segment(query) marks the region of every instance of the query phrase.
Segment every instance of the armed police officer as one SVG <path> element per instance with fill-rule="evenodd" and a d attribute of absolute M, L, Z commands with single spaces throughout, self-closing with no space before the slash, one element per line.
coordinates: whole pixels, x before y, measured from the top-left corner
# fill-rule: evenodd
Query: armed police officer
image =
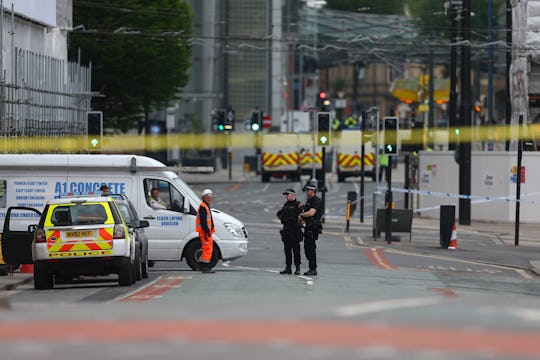
<path fill-rule="evenodd" d="M 284 227 L 280 231 L 284 247 L 286 268 L 279 273 L 282 274 L 292 274 L 292 263 L 294 255 L 295 275 L 300 275 L 300 266 L 301 262 L 300 247 L 300 243 L 303 237 L 302 230 L 298 217 L 302 209 L 302 204 L 296 200 L 296 194 L 294 189 L 290 188 L 283 193 L 286 197 L 286 201 L 281 210 L 278 211 L 277 215 Z"/>
<path fill-rule="evenodd" d="M 303 212 L 300 213 L 298 217 L 299 221 L 305 223 L 304 238 L 304 248 L 306 257 L 309 263 L 309 270 L 303 274 L 313 276 L 317 275 L 316 246 L 316 241 L 322 228 L 321 217 L 322 219 L 322 200 L 316 195 L 317 187 L 316 181 L 311 181 L 305 186 L 307 200 L 303 208 Z"/>

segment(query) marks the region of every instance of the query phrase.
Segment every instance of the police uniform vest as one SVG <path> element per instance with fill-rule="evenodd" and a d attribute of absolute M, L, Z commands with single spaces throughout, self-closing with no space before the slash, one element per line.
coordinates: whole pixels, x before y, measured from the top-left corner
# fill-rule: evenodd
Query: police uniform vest
<path fill-rule="evenodd" d="M 280 218 L 285 230 L 296 230 L 299 226 L 298 221 L 298 217 L 301 211 L 299 207 L 300 202 L 296 200 L 292 201 L 287 201 L 283 206 L 283 207 L 278 214 Z"/>

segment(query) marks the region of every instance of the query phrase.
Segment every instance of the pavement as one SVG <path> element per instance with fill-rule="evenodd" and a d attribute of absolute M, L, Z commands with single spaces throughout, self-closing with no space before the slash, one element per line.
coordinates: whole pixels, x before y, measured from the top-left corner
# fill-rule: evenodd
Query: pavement
<path fill-rule="evenodd" d="M 519 225 L 519 245 L 516 247 L 516 227 L 514 223 L 506 222 L 492 222 L 474 221 L 469 225 L 457 225 L 458 245 L 456 250 L 443 249 L 439 244 L 440 223 L 438 219 L 414 217 L 412 228 L 412 242 L 407 241 L 409 236 L 401 233 L 401 241 L 386 242 L 384 232 L 377 242 L 372 237 L 373 225 L 369 219 L 362 223 L 357 219 L 350 221 L 350 230 L 347 234 L 355 238 L 358 244 L 363 246 L 378 247 L 401 252 L 434 256 L 451 259 L 459 259 L 481 263 L 497 265 L 524 270 L 534 274 L 540 279 L 540 223 L 527 223 Z M 203 183 L 207 184 L 229 182 L 260 181 L 260 177 L 253 172 L 245 172 L 242 164 L 234 164 L 232 170 L 222 169 L 210 174 L 188 173 L 181 175 L 185 182 L 189 184 Z M 33 281 L 33 274 L 29 272 L 21 272 L 20 267 L 11 274 L 5 275 L 0 275 L 0 290 L 11 290 L 21 285 Z M 328 219 L 324 227 L 344 229 L 345 225 L 341 219 Z"/>

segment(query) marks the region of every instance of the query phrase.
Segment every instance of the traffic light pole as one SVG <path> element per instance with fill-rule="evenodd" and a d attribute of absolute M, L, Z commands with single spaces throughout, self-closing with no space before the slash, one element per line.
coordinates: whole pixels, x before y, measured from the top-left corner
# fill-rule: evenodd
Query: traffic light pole
<path fill-rule="evenodd" d="M 325 210 L 325 203 L 326 183 L 326 170 L 325 172 L 326 166 L 326 148 L 324 145 L 322 148 L 322 171 L 321 178 L 322 182 L 321 186 L 322 206 L 322 211 L 323 217 L 322 215 L 321 220 L 324 224 L 325 220 L 325 216 L 324 218 Z"/>
<path fill-rule="evenodd" d="M 391 244 L 392 238 L 392 232 L 391 228 L 392 222 L 392 212 L 393 196 L 391 188 L 392 178 L 392 156 L 389 156 L 389 163 L 386 169 L 387 185 L 386 198 L 385 203 L 386 201 L 386 207 L 385 230 L 385 239 L 388 244 Z"/>

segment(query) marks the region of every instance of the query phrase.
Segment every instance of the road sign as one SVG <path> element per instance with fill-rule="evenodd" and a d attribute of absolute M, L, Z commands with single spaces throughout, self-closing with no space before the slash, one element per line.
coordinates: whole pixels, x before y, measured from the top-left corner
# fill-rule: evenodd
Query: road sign
<path fill-rule="evenodd" d="M 266 115 L 263 117 L 262 126 L 265 130 L 266 129 L 271 127 L 272 123 L 272 121 L 271 116 L 267 115 Z"/>

